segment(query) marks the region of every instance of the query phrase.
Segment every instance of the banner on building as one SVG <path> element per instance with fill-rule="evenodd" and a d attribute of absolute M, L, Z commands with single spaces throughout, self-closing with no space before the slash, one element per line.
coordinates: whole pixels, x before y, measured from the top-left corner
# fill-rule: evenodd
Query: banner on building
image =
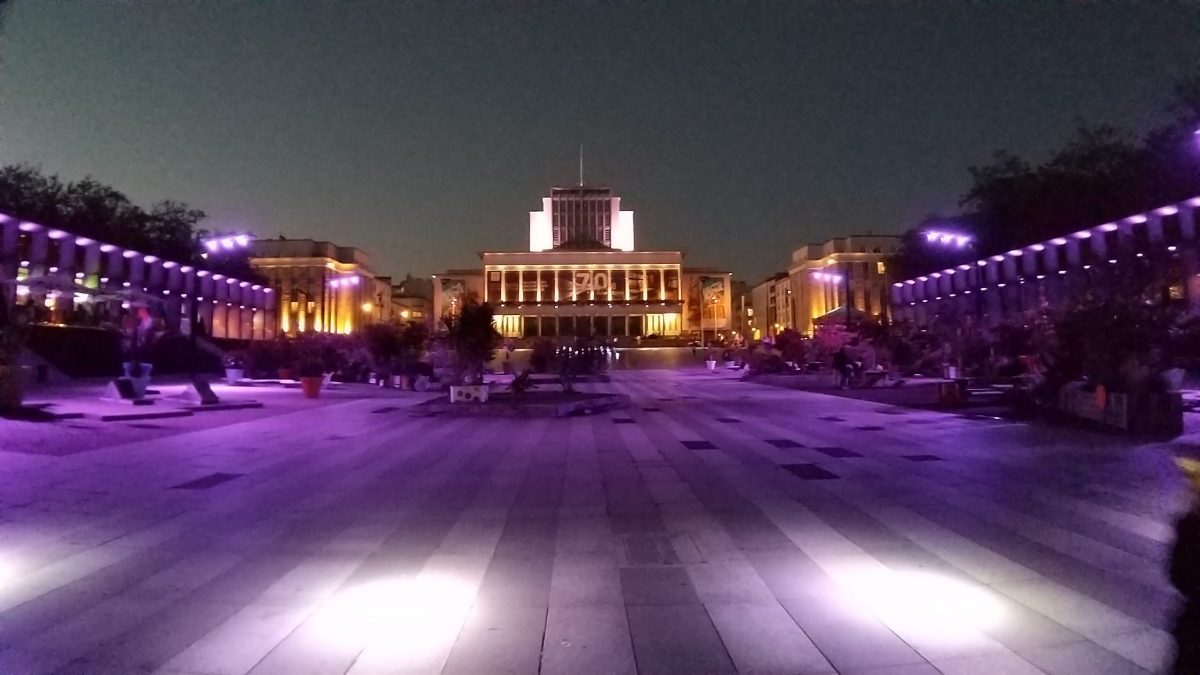
<path fill-rule="evenodd" d="M 727 319 L 726 306 L 726 276 L 711 277 L 702 275 L 699 279 L 703 317 L 705 321 L 712 321 L 717 325 L 724 327 L 724 323 Z"/>

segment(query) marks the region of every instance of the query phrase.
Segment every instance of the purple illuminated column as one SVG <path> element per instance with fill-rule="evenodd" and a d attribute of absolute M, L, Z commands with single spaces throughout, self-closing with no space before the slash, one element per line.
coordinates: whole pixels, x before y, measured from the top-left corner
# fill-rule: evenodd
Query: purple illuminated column
<path fill-rule="evenodd" d="M 44 274 L 47 267 L 54 264 L 47 261 L 46 258 L 49 248 L 49 240 L 47 230 L 39 226 L 33 226 L 37 228 L 26 232 L 30 239 L 30 248 L 29 252 L 30 272 L 31 276 L 38 274 Z"/>
<path fill-rule="evenodd" d="M 1081 267 L 1082 261 L 1081 240 L 1072 237 L 1065 243 L 1067 266 L 1071 268 L 1076 268 Z"/>
<path fill-rule="evenodd" d="M 99 274 L 101 265 L 101 253 L 98 243 L 89 241 L 83 245 L 78 242 L 82 240 L 77 240 L 76 245 L 83 246 L 85 250 L 83 267 L 80 271 L 87 275 L 95 275 Z"/>
<path fill-rule="evenodd" d="M 1164 233 L 1162 216 L 1158 214 L 1152 213 L 1148 217 L 1147 221 L 1143 227 L 1146 227 L 1149 241 L 1157 243 L 1164 241 Z"/>
<path fill-rule="evenodd" d="M 1179 220 L 1181 233 L 1182 238 L 1186 240 L 1196 239 L 1195 214 L 1195 206 L 1200 204 L 1196 199 L 1191 200 L 1187 205 L 1181 206 L 1177 215 Z M 1197 202 L 1197 204 L 1192 203 Z"/>
<path fill-rule="evenodd" d="M 1004 275 L 1004 279 L 1015 281 L 1020 275 L 1018 269 L 1018 263 L 1016 258 L 1011 256 L 1005 256 L 1005 258 L 1001 264 L 1003 267 Z"/>

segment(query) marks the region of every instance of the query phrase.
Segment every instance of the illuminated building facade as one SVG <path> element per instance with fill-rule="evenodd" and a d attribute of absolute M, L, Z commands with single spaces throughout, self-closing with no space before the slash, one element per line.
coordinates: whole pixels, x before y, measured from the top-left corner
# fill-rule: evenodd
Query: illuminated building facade
<path fill-rule="evenodd" d="M 789 315 L 792 327 L 802 333 L 811 334 L 818 323 L 825 321 L 844 321 L 847 304 L 853 319 L 880 322 L 888 321 L 890 308 L 890 276 L 887 266 L 888 260 L 900 247 L 900 237 L 890 235 L 852 235 L 831 239 L 821 244 L 812 244 L 796 249 L 792 255 L 792 263 L 787 272 L 789 279 L 788 289 L 791 295 Z"/>
<path fill-rule="evenodd" d="M 810 244 L 794 250 L 788 272 L 777 274 L 755 286 L 751 293 L 753 314 L 757 317 L 752 324 L 758 338 L 774 336 L 786 329 L 791 329 L 810 335 L 821 322 L 845 321 L 845 312 L 850 311 L 852 320 L 887 321 L 890 313 L 890 278 L 886 260 L 896 252 L 900 244 L 900 237 L 868 234 L 834 238 L 820 244 Z"/>
<path fill-rule="evenodd" d="M 191 330 L 190 314 L 195 301 L 198 320 L 206 334 L 218 338 L 253 340 L 269 339 L 275 336 L 275 295 L 271 288 L 141 252 L 0 214 L 0 288 L 9 302 L 32 309 L 34 322 L 45 325 L 95 327 L 115 324 L 135 307 L 145 307 L 163 322 L 168 331 L 186 334 Z"/>
<path fill-rule="evenodd" d="M 606 187 L 553 188 L 550 197 L 543 198 L 543 210 L 530 213 L 529 251 L 481 253 L 482 269 L 452 271 L 434 278 L 434 312 L 439 316 L 455 312 L 469 292 L 495 307 L 497 328 L 505 337 L 594 337 L 629 338 L 653 336 L 712 335 L 732 330 L 730 273 L 718 270 L 684 268 L 682 251 L 642 251 L 634 248 L 633 212 L 620 210 L 620 200 Z"/>
<path fill-rule="evenodd" d="M 894 317 L 927 326 L 934 318 L 981 322 L 994 325 L 1010 317 L 1030 317 L 1044 310 L 1062 306 L 1065 302 L 1106 281 L 1109 270 L 1121 271 L 1123 265 L 1145 265 L 1150 258 L 1159 266 L 1164 299 L 1185 301 L 1193 308 L 1200 307 L 1200 238 L 1197 233 L 1200 196 L 1179 203 L 1166 205 L 1149 211 L 985 257 L 950 268 L 891 284 L 891 298 Z"/>
<path fill-rule="evenodd" d="M 251 265 L 279 294 L 278 329 L 283 334 L 314 332 L 349 334 L 373 323 L 393 321 L 393 310 L 391 278 L 375 274 L 369 255 L 359 249 L 311 239 L 279 239 L 251 241 Z"/>

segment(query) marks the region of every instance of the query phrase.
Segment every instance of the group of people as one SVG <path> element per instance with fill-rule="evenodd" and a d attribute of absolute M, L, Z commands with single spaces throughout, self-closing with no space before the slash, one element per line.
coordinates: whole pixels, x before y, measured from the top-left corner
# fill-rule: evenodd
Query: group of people
<path fill-rule="evenodd" d="M 833 367 L 839 378 L 839 387 L 843 389 L 848 389 L 855 376 L 861 373 L 864 367 L 862 360 L 852 357 L 847 347 L 843 346 L 833 355 Z"/>

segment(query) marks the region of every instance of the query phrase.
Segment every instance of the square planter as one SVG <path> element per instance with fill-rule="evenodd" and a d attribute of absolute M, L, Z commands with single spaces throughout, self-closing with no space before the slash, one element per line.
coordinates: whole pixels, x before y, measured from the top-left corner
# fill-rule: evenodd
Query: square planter
<path fill-rule="evenodd" d="M 470 402 L 487 403 L 489 391 L 488 385 L 467 385 L 463 386 L 453 385 L 450 388 L 450 400 L 455 403 Z"/>

